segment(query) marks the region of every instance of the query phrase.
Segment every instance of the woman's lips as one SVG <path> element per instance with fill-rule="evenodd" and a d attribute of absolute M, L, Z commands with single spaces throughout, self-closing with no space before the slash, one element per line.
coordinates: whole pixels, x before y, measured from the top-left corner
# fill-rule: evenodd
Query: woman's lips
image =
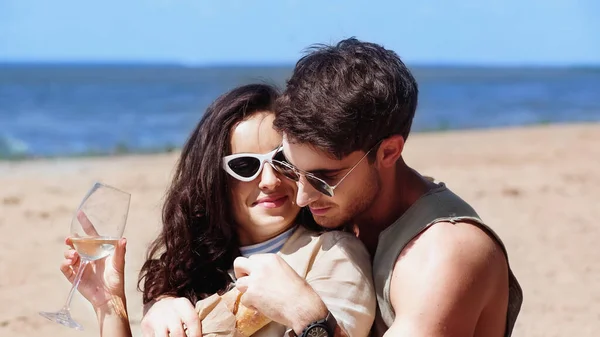
<path fill-rule="evenodd" d="M 288 198 L 287 196 L 280 196 L 276 197 L 267 197 L 261 198 L 255 202 L 255 205 L 260 206 L 266 208 L 277 208 L 282 206 L 287 202 Z"/>

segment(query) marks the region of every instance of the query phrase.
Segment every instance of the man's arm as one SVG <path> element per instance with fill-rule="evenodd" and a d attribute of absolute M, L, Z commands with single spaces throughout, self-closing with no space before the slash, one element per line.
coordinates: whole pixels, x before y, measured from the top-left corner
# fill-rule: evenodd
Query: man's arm
<path fill-rule="evenodd" d="M 508 270 L 506 259 L 500 246 L 484 232 L 476 226 L 466 223 L 437 223 L 412 241 L 403 251 L 395 265 L 391 282 L 390 296 L 396 317 L 386 336 L 437 337 L 457 337 L 474 336 L 477 324 L 483 311 L 503 288 L 507 288 Z M 503 300 L 496 305 L 507 305 Z M 497 335 L 501 336 L 504 331 L 499 331 Z"/>
<path fill-rule="evenodd" d="M 266 316 L 275 321 L 292 328 L 296 335 L 300 335 L 306 326 L 313 322 L 326 317 L 328 309 L 324 302 L 312 287 L 303 279 L 280 257 L 274 254 L 258 254 L 247 258 L 239 257 L 233 262 L 237 279 L 236 288 L 245 294 L 241 298 L 243 304 L 256 309 Z M 335 337 L 346 337 L 339 325 L 335 332 Z"/>
<path fill-rule="evenodd" d="M 234 267 L 237 277 L 236 287 L 243 292 L 242 303 L 255 308 L 268 317 L 291 328 L 299 335 L 311 322 L 326 318 L 328 310 L 334 316 L 338 326 L 334 333 L 335 337 L 351 336 L 355 337 L 368 336 L 376 311 L 376 301 L 373 287 L 369 254 L 359 240 L 349 234 L 338 232 L 328 232 L 321 235 L 323 251 L 315 260 L 305 280 L 298 275 L 282 258 L 274 254 L 265 254 L 253 255 L 249 259 L 239 258 L 235 260 Z"/>

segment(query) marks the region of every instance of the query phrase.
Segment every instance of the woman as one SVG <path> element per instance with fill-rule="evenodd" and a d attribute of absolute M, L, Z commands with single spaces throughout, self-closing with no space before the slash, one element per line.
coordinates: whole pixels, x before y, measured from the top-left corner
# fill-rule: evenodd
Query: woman
<path fill-rule="evenodd" d="M 372 286 L 369 255 L 360 242 L 350 234 L 337 231 L 318 234 L 313 218 L 294 204 L 296 189 L 295 182 L 282 178 L 276 170 L 278 160 L 284 160 L 280 148 L 282 137 L 271 127 L 274 116 L 271 111 L 278 92 L 269 85 L 256 84 L 239 87 L 221 96 L 210 106 L 184 146 L 163 209 L 163 230 L 149 249 L 148 259 L 142 267 L 138 283 L 143 283 L 143 301 L 146 309 L 155 304 L 157 313 L 153 317 L 161 322 L 143 324 L 144 333 L 157 336 L 180 336 L 186 327 L 190 336 L 198 335 L 200 328 L 194 306 L 215 294 L 224 294 L 234 283 L 231 271 L 236 256 L 248 256 L 258 253 L 275 253 L 293 268 L 319 295 L 345 334 L 349 336 L 367 336 L 375 315 L 375 296 Z M 102 336 L 131 336 L 126 313 L 123 272 L 125 242 L 124 238 L 117 246 L 110 263 L 99 261 L 85 272 L 79 290 L 95 309 L 100 323 Z M 70 248 L 60 268 L 72 283 L 79 261 L 78 254 Z M 290 327 L 275 320 L 257 332 L 255 336 L 281 336 Z M 205 328 L 210 323 L 208 318 L 200 324 Z"/>

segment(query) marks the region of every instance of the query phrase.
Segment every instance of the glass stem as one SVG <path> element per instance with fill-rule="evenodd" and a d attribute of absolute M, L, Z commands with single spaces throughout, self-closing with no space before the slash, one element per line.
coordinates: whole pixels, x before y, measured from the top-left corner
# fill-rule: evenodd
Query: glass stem
<path fill-rule="evenodd" d="M 69 311 L 70 309 L 70 305 L 74 294 L 81 280 L 84 271 L 89 262 L 87 259 L 82 258 L 80 264 L 77 275 L 76 276 L 71 289 L 64 306 L 62 310 L 65 311 Z"/>

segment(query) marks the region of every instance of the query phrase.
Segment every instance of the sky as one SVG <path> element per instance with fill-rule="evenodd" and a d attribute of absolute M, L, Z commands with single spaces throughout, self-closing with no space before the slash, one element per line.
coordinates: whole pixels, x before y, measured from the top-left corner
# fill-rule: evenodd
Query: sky
<path fill-rule="evenodd" d="M 600 65 L 600 1 L 595 0 L 385 0 L 133 0 L 0 0 L 0 62 L 169 62 L 196 65 L 235 64 L 293 64 L 302 54 L 303 49 L 314 43 L 333 43 L 343 38 L 354 36 L 362 40 L 379 43 L 397 52 L 406 62 L 426 64 L 535 65 Z"/>

